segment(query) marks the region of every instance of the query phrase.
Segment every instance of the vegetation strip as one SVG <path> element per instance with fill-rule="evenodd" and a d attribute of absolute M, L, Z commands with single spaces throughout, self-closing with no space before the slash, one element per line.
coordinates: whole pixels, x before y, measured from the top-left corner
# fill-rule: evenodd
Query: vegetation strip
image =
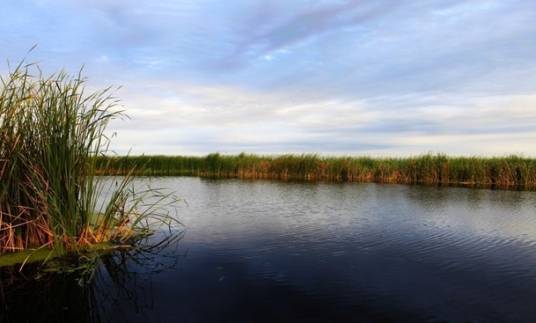
<path fill-rule="evenodd" d="M 150 176 L 196 176 L 222 178 L 297 180 L 341 182 L 368 182 L 410 184 L 455 185 L 502 188 L 536 189 L 536 159 L 514 156 L 490 158 L 474 157 L 450 157 L 443 155 L 426 155 L 404 158 L 336 157 L 324 157 L 310 154 L 298 155 L 265 156 L 245 154 L 231 155 L 210 154 L 202 157 L 190 156 L 102 156 L 98 158 L 97 166 L 99 174 L 106 175 L 127 174 L 131 169 L 136 168 L 134 174 Z"/>
<path fill-rule="evenodd" d="M 42 249 L 29 250 L 13 253 L 8 253 L 0 256 L 0 267 L 7 267 L 17 265 L 22 265 L 38 262 L 43 262 L 70 254 L 64 250 L 56 249 L 40 248 Z M 125 248 L 125 246 L 117 245 L 113 245 L 109 243 L 98 243 L 81 249 L 77 252 L 102 252 L 116 250 L 119 248 Z"/>

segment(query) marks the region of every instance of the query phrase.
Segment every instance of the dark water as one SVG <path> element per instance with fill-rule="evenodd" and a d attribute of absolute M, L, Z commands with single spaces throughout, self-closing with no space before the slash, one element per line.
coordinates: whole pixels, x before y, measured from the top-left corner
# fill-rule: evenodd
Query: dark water
<path fill-rule="evenodd" d="M 151 181 L 157 186 L 171 188 L 188 203 L 179 205 L 180 220 L 187 226 L 183 239 L 154 254 L 133 256 L 111 255 L 99 265 L 92 284 L 80 287 L 75 275 L 65 274 L 0 289 L 0 295 L 4 300 L 2 319 L 6 321 L 197 322 L 536 322 L 536 193 L 372 184 L 319 184 L 224 180 L 213 181 L 194 178 L 164 178 Z M 1 282 L 5 286 L 8 275 L 4 275 Z"/>

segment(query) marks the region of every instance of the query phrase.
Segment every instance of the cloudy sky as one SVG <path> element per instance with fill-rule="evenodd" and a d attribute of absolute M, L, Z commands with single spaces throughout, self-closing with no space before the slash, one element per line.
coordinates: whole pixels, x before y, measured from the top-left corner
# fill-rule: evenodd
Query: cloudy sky
<path fill-rule="evenodd" d="M 441 0 L 400 1 L 386 0 L 174 0 L 96 0 L 92 1 L 42 0 L 1 0 L 0 5 L 0 59 L 20 60 L 34 43 L 39 45 L 30 55 L 30 60 L 40 62 L 46 72 L 61 68 L 74 72 L 83 64 L 91 87 L 122 85 L 118 93 L 131 119 L 112 123 L 112 130 L 118 133 L 111 146 L 117 153 L 146 154 L 190 154 L 252 152 L 260 153 L 311 152 L 331 154 L 388 156 L 438 152 L 460 155 L 503 155 L 513 153 L 536 156 L 536 1 L 480 0 L 463 1 Z M 5 74 L 8 64 L 1 64 L 0 71 Z"/>

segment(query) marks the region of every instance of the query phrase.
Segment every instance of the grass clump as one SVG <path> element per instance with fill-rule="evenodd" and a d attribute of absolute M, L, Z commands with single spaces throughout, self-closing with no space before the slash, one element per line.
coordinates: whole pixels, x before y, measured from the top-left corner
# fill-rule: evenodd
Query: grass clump
<path fill-rule="evenodd" d="M 150 190 L 136 194 L 131 188 L 132 171 L 123 170 L 123 177 L 114 182 L 113 187 L 106 186 L 102 178 L 97 176 L 97 158 L 106 152 L 109 142 L 104 130 L 110 121 L 121 116 L 122 112 L 117 109 L 117 100 L 112 96 L 110 88 L 91 93 L 85 92 L 85 80 L 81 75 L 71 76 L 64 72 L 45 76 L 37 65 L 21 63 L 1 79 L 0 90 L 0 254 L 30 249 L 51 248 L 70 251 L 94 244 L 117 241 L 124 242 L 148 231 L 148 218 L 154 215 L 154 207 L 141 208 L 143 198 Z M 98 200 L 105 190 L 111 190 L 106 201 Z M 114 176 L 112 171 L 101 163 L 99 168 Z"/>

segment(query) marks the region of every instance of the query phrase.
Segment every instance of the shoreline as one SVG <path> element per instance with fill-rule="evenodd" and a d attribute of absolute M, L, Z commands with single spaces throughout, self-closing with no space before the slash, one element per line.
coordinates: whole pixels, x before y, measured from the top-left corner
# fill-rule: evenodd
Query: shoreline
<path fill-rule="evenodd" d="M 444 155 L 423 155 L 415 157 L 397 158 L 343 157 L 321 157 L 317 155 L 284 155 L 278 156 L 210 154 L 202 157 L 194 156 L 112 156 L 99 157 L 97 163 L 97 174 L 116 176 L 124 175 L 145 176 L 191 176 L 207 178 L 234 178 L 248 180 L 271 180 L 343 183 L 347 182 L 364 183 L 445 186 L 515 190 L 536 190 L 536 159 L 516 156 L 502 157 L 451 157 Z"/>

